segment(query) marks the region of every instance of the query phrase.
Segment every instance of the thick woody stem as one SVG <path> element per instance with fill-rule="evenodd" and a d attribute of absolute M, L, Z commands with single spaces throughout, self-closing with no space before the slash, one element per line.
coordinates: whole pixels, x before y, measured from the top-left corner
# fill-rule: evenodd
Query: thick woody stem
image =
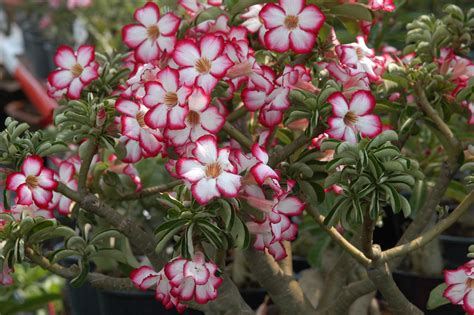
<path fill-rule="evenodd" d="M 25 250 L 25 255 L 34 263 L 42 268 L 62 277 L 68 279 L 74 278 L 79 272 L 78 266 L 74 265 L 68 268 L 62 266 L 58 264 L 52 263 L 45 257 L 36 253 L 32 248 L 28 247 Z M 87 279 L 93 287 L 100 289 L 109 290 L 117 290 L 121 291 L 130 290 L 135 290 L 133 284 L 129 278 L 116 278 L 93 272 L 88 274 Z"/>
<path fill-rule="evenodd" d="M 313 314 L 315 311 L 311 304 L 304 294 L 296 279 L 286 274 L 278 265 L 271 255 L 267 253 L 259 252 L 254 249 L 247 249 L 244 254 L 247 260 L 252 262 L 252 271 L 255 277 L 262 287 L 264 287 L 280 310 L 282 314 Z"/>
<path fill-rule="evenodd" d="M 79 204 L 82 208 L 103 218 L 114 227 L 128 237 L 132 245 L 139 249 L 143 250 L 143 252 L 157 269 L 161 269 L 166 261 L 165 253 L 161 253 L 159 254 L 155 252 L 155 244 L 153 234 L 147 232 L 143 229 L 134 221 L 120 214 L 114 209 L 100 201 L 96 196 L 89 194 L 81 198 L 77 193 L 60 183 L 57 188 L 57 191 Z"/>
<path fill-rule="evenodd" d="M 361 238 L 361 246 L 362 250 L 366 257 L 370 259 L 374 259 L 373 244 L 373 234 L 375 226 L 374 222 L 370 217 L 368 210 L 367 210 L 364 216 L 364 221 L 362 229 Z"/>
<path fill-rule="evenodd" d="M 156 186 L 143 189 L 139 191 L 119 198 L 119 200 L 135 200 L 155 195 L 164 192 L 168 191 L 176 186 L 183 184 L 181 180 L 170 181 L 169 183 Z"/>
<path fill-rule="evenodd" d="M 398 288 L 392 277 L 389 269 L 387 264 L 382 265 L 375 268 L 368 270 L 368 278 L 372 281 L 382 294 L 384 298 L 389 304 L 394 315 L 405 315 L 409 314 L 414 315 L 423 314 L 423 312 L 410 302 L 408 300 Z"/>
<path fill-rule="evenodd" d="M 245 149 L 250 150 L 253 144 L 252 140 L 250 139 L 240 131 L 227 121 L 226 121 L 223 127 L 223 129 L 230 137 L 234 139 L 242 145 Z"/>

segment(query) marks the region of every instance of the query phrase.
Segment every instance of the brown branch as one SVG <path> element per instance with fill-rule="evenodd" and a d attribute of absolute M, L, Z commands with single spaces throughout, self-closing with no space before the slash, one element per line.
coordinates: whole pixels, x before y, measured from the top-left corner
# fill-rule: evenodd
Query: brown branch
<path fill-rule="evenodd" d="M 159 270 L 166 261 L 166 254 L 163 252 L 159 254 L 155 252 L 155 248 L 154 235 L 145 231 L 135 222 L 129 218 L 125 217 L 109 206 L 101 202 L 95 195 L 89 194 L 82 198 L 75 192 L 71 190 L 61 183 L 60 183 L 56 190 L 67 197 L 71 199 L 80 205 L 80 207 L 103 218 L 111 225 L 128 237 L 132 245 L 139 249 L 143 250 L 143 254 L 147 256 L 155 267 Z"/>
<path fill-rule="evenodd" d="M 234 139 L 242 145 L 245 149 L 250 150 L 253 144 L 253 141 L 236 128 L 230 123 L 226 121 L 223 127 L 223 129 L 230 137 Z"/>
<path fill-rule="evenodd" d="M 266 289 L 274 302 L 278 307 L 282 314 L 313 314 L 315 311 L 311 304 L 304 294 L 296 279 L 286 274 L 278 265 L 272 256 L 267 253 L 259 252 L 252 248 L 253 249 L 247 249 L 244 253 L 246 260 L 252 263 L 251 269 L 255 277 L 262 287 Z"/>
<path fill-rule="evenodd" d="M 217 299 L 209 302 L 205 304 L 190 303 L 189 305 L 193 308 L 209 314 L 238 315 L 251 315 L 256 314 L 248 305 L 243 299 L 238 289 L 233 282 L 228 276 L 224 274 L 223 277 L 224 281 L 218 290 L 218 295 Z"/>
<path fill-rule="evenodd" d="M 288 158 L 291 154 L 295 153 L 297 150 L 310 144 L 312 139 L 323 132 L 326 128 L 320 123 L 313 132 L 311 136 L 308 136 L 304 133 L 296 139 L 282 148 L 282 149 L 276 152 L 271 155 L 268 164 L 269 166 L 274 167 L 279 163 L 283 161 Z"/>
<path fill-rule="evenodd" d="M 366 211 L 364 215 L 364 220 L 362 228 L 361 239 L 361 245 L 362 251 L 366 257 L 373 260 L 375 255 L 373 249 L 373 234 L 375 226 L 375 222 L 370 218 L 369 209 L 366 209 Z"/>
<path fill-rule="evenodd" d="M 394 247 L 383 252 L 380 259 L 381 262 L 385 262 L 393 259 L 397 257 L 406 255 L 411 252 L 422 247 L 433 240 L 457 221 L 470 207 L 474 202 L 474 191 L 471 191 L 451 214 L 447 217 L 439 222 L 432 228 L 413 240 L 408 243 Z"/>
<path fill-rule="evenodd" d="M 143 189 L 140 191 L 120 197 L 119 200 L 125 201 L 126 200 L 134 200 L 139 199 L 157 194 L 168 191 L 178 185 L 182 184 L 181 180 L 170 181 L 169 183 L 156 186 Z"/>
<path fill-rule="evenodd" d="M 423 314 L 423 312 L 410 302 L 403 294 L 396 285 L 395 281 L 394 281 L 387 264 L 368 270 L 368 278 L 372 281 L 382 294 L 384 298 L 390 306 L 392 311 L 394 315 L 408 315 L 406 314 L 414 315 Z"/>
<path fill-rule="evenodd" d="M 77 276 L 79 272 L 77 264 L 67 268 L 55 263 L 51 263 L 47 258 L 37 253 L 31 247 L 25 247 L 25 254 L 28 259 L 40 267 L 66 279 L 71 279 Z M 87 275 L 87 279 L 95 288 L 107 290 L 117 290 L 121 291 L 130 290 L 134 290 L 135 288 L 129 278 L 119 278 L 107 276 L 99 273 L 92 272 Z"/>
<path fill-rule="evenodd" d="M 362 252 L 337 231 L 337 229 L 333 227 L 329 227 L 324 224 L 324 216 L 320 214 L 318 210 L 311 204 L 307 204 L 306 210 L 313 218 L 319 225 L 323 230 L 325 230 L 334 241 L 351 255 L 357 261 L 364 266 L 369 266 L 372 261 L 363 254 L 365 253 Z"/>
<path fill-rule="evenodd" d="M 244 116 L 248 113 L 248 111 L 245 106 L 242 106 L 236 109 L 227 116 L 226 120 L 230 122 L 233 122 Z"/>

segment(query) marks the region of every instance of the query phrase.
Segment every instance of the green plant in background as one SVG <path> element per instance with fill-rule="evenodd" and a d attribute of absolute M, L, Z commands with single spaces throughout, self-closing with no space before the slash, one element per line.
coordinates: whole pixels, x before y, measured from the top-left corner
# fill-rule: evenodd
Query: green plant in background
<path fill-rule="evenodd" d="M 53 307 L 56 312 L 60 312 L 62 308 L 62 289 L 65 283 L 64 279 L 40 268 L 21 264 L 15 265 L 14 285 L 0 288 L 0 313 L 3 315 L 13 315 L 22 312 L 33 312 L 41 315 L 40 310 L 47 311 L 49 307 Z"/>

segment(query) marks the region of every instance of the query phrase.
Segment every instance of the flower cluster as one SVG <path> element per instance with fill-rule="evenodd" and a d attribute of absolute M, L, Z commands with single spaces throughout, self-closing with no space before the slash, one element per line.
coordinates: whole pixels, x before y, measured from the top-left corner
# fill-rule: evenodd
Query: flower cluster
<path fill-rule="evenodd" d="M 136 287 L 142 290 L 147 290 L 155 285 L 156 298 L 163 303 L 166 309 L 170 309 L 174 307 L 181 313 L 185 310 L 186 306 L 183 302 L 195 301 L 196 303 L 205 304 L 209 301 L 214 300 L 217 296 L 217 290 L 222 282 L 222 278 L 216 276 L 217 266 L 211 262 L 206 262 L 203 252 L 196 252 L 192 260 L 188 260 L 180 257 L 174 259 L 167 263 L 165 267 L 157 273 L 150 267 L 144 266 L 134 270 L 129 276 Z"/>
<path fill-rule="evenodd" d="M 467 314 L 474 314 L 474 260 L 472 260 L 454 270 L 445 270 L 444 274 L 445 282 L 448 285 L 446 289 L 443 294 L 452 304 L 461 305 Z"/>

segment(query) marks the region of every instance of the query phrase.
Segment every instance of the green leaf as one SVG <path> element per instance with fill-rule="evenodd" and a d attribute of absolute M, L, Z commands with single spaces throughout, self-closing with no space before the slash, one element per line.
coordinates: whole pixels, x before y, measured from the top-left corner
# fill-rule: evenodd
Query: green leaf
<path fill-rule="evenodd" d="M 404 196 L 400 195 L 399 196 L 401 203 L 401 208 L 403 212 L 405 218 L 409 217 L 411 213 L 411 208 L 410 204 L 406 198 Z"/>
<path fill-rule="evenodd" d="M 218 213 L 220 213 L 220 217 L 223 219 L 225 226 L 226 231 L 229 231 L 234 224 L 235 220 L 235 213 L 233 209 L 227 201 L 222 199 L 218 199 L 218 203 L 223 206 L 218 209 Z"/>
<path fill-rule="evenodd" d="M 100 232 L 93 236 L 91 240 L 88 242 L 91 244 L 96 244 L 101 241 L 105 239 L 109 239 L 113 237 L 116 238 L 118 238 L 122 236 L 122 234 L 117 230 L 113 229 L 109 229 Z"/>
<path fill-rule="evenodd" d="M 243 222 L 241 218 L 237 216 L 235 223 L 232 227 L 231 234 L 233 238 L 234 242 L 234 244 L 237 248 L 244 249 L 248 248 L 248 247 L 250 243 L 250 234 L 246 225 L 245 222 Z"/>
<path fill-rule="evenodd" d="M 117 249 L 113 248 L 105 248 L 93 253 L 87 257 L 89 257 L 89 259 L 99 258 L 108 259 L 112 259 L 118 262 L 124 263 L 125 264 L 127 263 L 127 259 L 123 252 Z"/>
<path fill-rule="evenodd" d="M 79 265 L 81 267 L 79 275 L 72 279 L 70 283 L 71 283 L 72 286 L 77 288 L 78 287 L 82 286 L 84 283 L 86 281 L 89 270 L 89 263 L 84 262 L 82 259 L 80 259 L 81 261 Z"/>
<path fill-rule="evenodd" d="M 78 236 L 73 236 L 66 240 L 65 247 L 69 249 L 79 250 L 83 250 L 85 248 L 86 244 L 86 242 L 82 237 Z"/>
<path fill-rule="evenodd" d="M 430 293 L 430 295 L 427 304 L 427 308 L 428 310 L 432 310 L 440 306 L 450 303 L 449 300 L 444 297 L 443 294 L 447 287 L 447 283 L 442 283 L 433 289 Z"/>
<path fill-rule="evenodd" d="M 340 16 L 352 19 L 363 20 L 368 21 L 372 21 L 372 15 L 370 11 L 364 5 L 358 4 L 343 4 L 345 5 L 340 5 L 335 7 L 331 9 L 330 13 L 336 15 L 336 16 Z"/>
<path fill-rule="evenodd" d="M 79 252 L 75 250 L 63 249 L 59 249 L 52 254 L 51 259 L 50 259 L 52 263 L 56 263 L 60 261 L 65 258 L 73 256 L 80 256 L 80 254 Z"/>
<path fill-rule="evenodd" d="M 168 242 L 175 234 L 182 229 L 184 224 L 186 220 L 174 220 L 174 225 L 172 225 L 165 230 L 164 230 L 159 233 L 160 235 L 160 239 L 155 248 L 155 251 L 159 253 L 160 252 L 162 251 Z"/>
<path fill-rule="evenodd" d="M 189 219 L 181 218 L 179 219 L 171 220 L 163 223 L 156 228 L 155 230 L 155 234 L 159 234 L 165 231 L 170 229 L 174 229 L 177 226 L 181 226 L 185 224 L 188 220 Z"/>

